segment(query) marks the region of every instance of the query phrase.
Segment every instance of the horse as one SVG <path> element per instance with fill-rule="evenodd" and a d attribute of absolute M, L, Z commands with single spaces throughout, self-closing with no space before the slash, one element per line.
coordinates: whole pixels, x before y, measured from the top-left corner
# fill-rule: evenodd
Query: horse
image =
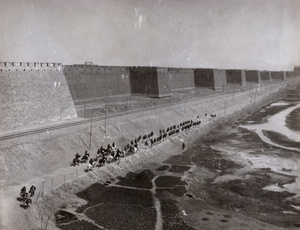
<path fill-rule="evenodd" d="M 27 197 L 25 197 L 23 201 L 23 204 L 27 206 L 24 208 L 28 208 L 30 203 L 31 205 L 32 203 L 32 202 L 31 198 Z"/>
<path fill-rule="evenodd" d="M 125 157 L 127 153 L 125 149 L 121 152 L 121 157 Z"/>
<path fill-rule="evenodd" d="M 137 151 L 137 147 L 131 146 L 130 147 L 128 151 L 128 154 L 133 154 Z"/>
<path fill-rule="evenodd" d="M 80 165 L 79 164 L 80 162 L 79 158 L 77 158 L 75 157 L 72 162 L 71 165 L 72 166 Z"/>
<path fill-rule="evenodd" d="M 162 136 L 158 136 L 160 137 L 157 137 L 157 143 L 161 143 L 160 142 L 162 138 Z"/>
<path fill-rule="evenodd" d="M 163 140 L 166 139 L 167 135 L 165 132 L 163 135 Z"/>
<path fill-rule="evenodd" d="M 86 151 L 86 154 L 81 158 L 80 163 L 86 163 L 88 161 L 89 155 Z"/>
<path fill-rule="evenodd" d="M 114 158 L 112 155 L 110 155 L 106 158 L 106 162 L 109 163 L 113 162 Z"/>
<path fill-rule="evenodd" d="M 26 193 L 26 187 L 25 186 L 21 189 L 20 193 L 20 197 L 24 198 L 24 197 Z"/>
<path fill-rule="evenodd" d="M 29 196 L 28 198 L 28 193 L 24 192 L 26 193 L 22 194 L 22 199 L 21 200 L 23 204 L 24 205 L 19 205 L 25 209 L 27 209 L 32 202 L 31 198 Z"/>
<path fill-rule="evenodd" d="M 29 192 L 30 196 L 30 197 L 34 196 L 34 195 L 36 188 L 33 184 L 30 188 Z"/>
<path fill-rule="evenodd" d="M 91 158 L 88 165 L 87 170 L 88 171 L 86 172 L 91 171 L 92 167 L 95 167 L 96 165 L 96 159 Z"/>
<path fill-rule="evenodd" d="M 98 167 L 100 167 L 104 166 L 106 161 L 106 157 L 102 157 L 99 161 L 98 163 Z"/>
<path fill-rule="evenodd" d="M 140 141 L 142 137 L 140 136 L 142 135 L 140 135 L 137 140 L 138 140 L 138 143 Z"/>
<path fill-rule="evenodd" d="M 151 144 L 151 148 L 152 147 L 154 143 L 153 139 L 150 139 Z"/>

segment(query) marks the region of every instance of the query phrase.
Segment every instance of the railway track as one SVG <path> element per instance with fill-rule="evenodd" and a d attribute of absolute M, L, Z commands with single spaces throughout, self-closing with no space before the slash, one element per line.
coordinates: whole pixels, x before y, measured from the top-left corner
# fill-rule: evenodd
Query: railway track
<path fill-rule="evenodd" d="M 91 122 L 91 120 L 87 118 L 82 118 L 82 120 L 63 123 L 64 124 L 55 124 L 38 128 L 30 129 L 22 131 L 18 131 L 0 135 L 0 141 L 16 138 L 29 135 L 36 134 L 48 131 L 60 129 L 65 128 L 86 124 Z M 176 103 L 171 103 L 166 105 L 162 105 L 133 110 L 116 113 L 106 115 L 106 119 L 110 119 L 112 118 L 119 117 L 136 113 L 143 112 L 160 109 L 173 106 L 176 105 L 183 105 L 186 103 L 184 102 L 174 102 Z M 187 103 L 190 102 L 209 98 L 221 96 L 219 94 L 217 95 L 212 95 L 205 97 L 197 98 L 193 98 L 189 100 L 187 100 Z M 100 121 L 105 119 L 105 115 L 101 116 L 92 118 L 92 121 L 95 122 Z"/>

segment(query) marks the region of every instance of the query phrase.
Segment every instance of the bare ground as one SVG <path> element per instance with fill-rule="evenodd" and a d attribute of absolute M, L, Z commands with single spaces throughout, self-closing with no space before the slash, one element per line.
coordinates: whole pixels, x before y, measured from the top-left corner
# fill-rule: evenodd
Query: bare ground
<path fill-rule="evenodd" d="M 147 167 L 155 167 L 179 151 L 182 138 L 189 145 L 202 135 L 218 127 L 216 123 L 221 123 L 228 120 L 228 116 L 239 117 L 271 100 L 278 98 L 280 94 L 269 94 L 278 92 L 279 84 L 274 84 L 261 90 L 256 95 L 252 91 L 238 92 L 196 101 L 187 102 L 185 110 L 183 104 L 125 116 L 121 118 L 115 118 L 107 121 L 107 133 L 103 132 L 104 122 L 100 121 L 93 124 L 93 133 L 90 152 L 95 156 L 96 150 L 99 146 L 114 142 L 119 146 L 123 146 L 132 139 L 151 131 L 158 133 L 159 129 L 190 119 L 195 119 L 198 114 L 202 122 L 200 127 L 180 134 L 155 147 L 146 149 L 140 149 L 138 153 L 127 157 L 119 162 L 111 164 L 90 173 L 83 173 L 87 165 L 82 165 L 76 168 L 70 167 L 69 164 L 76 152 L 83 153 L 89 140 L 89 125 L 85 125 L 28 136 L 1 142 L 1 164 L 5 167 L 1 168 L 1 213 L 1 229 L 56 229 L 54 221 L 54 213 L 60 209 L 64 208 L 71 212 L 87 202 L 73 195 L 94 183 L 99 182 L 104 183 L 119 176 L 125 176 L 128 171 L 137 171 Z M 31 184 L 36 185 L 37 191 L 32 204 L 28 209 L 23 209 L 17 199 L 21 187 L 26 186 L 28 189 Z M 238 223 L 243 219 L 251 226 L 255 227 L 265 225 L 267 229 L 281 229 L 240 214 L 238 214 L 234 221 Z M 199 200 L 192 205 L 201 205 L 207 209 L 213 210 L 214 216 L 227 215 L 222 213 L 222 209 L 217 210 L 203 201 Z M 210 121 L 204 117 L 205 113 L 218 114 L 217 119 Z M 210 176 L 210 172 L 201 172 L 200 180 Z M 191 217 L 192 222 L 198 223 Z M 235 113 L 241 111 L 239 115 Z M 187 203 L 192 202 L 187 199 Z"/>

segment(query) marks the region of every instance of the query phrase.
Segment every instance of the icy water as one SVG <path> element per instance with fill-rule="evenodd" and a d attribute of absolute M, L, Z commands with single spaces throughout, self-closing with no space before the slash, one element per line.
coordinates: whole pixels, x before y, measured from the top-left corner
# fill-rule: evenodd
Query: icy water
<path fill-rule="evenodd" d="M 98 183 L 77 194 L 80 198 L 87 200 L 87 204 L 77 209 L 78 216 L 61 209 L 57 214 L 57 226 L 61 229 L 223 229 L 296 229 L 300 227 L 298 206 L 300 205 L 299 190 L 298 168 L 300 156 L 299 130 L 293 122 L 297 120 L 300 104 L 291 104 L 284 102 L 278 102 L 267 106 L 249 116 L 234 123 L 230 122 L 221 127 L 218 132 L 213 132 L 199 139 L 182 154 L 176 155 L 165 161 L 159 166 L 134 173 L 130 172 L 124 177 L 119 177 L 102 184 Z"/>

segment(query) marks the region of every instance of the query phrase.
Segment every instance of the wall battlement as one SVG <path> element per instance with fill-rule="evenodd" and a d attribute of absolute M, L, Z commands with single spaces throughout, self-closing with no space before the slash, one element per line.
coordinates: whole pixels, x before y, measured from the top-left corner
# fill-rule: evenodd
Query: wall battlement
<path fill-rule="evenodd" d="M 129 69 L 129 67 L 117 66 L 102 66 L 94 65 L 80 64 L 77 64 L 73 65 L 64 65 L 63 67 L 66 72 L 70 71 L 75 72 L 80 72 L 93 73 L 91 72 L 98 73 L 103 73 L 112 71 L 117 72 L 127 72 Z"/>
<path fill-rule="evenodd" d="M 0 71 L 9 71 L 7 72 L 14 71 L 21 71 L 19 72 L 26 71 L 61 71 L 63 67 L 62 63 L 57 63 L 39 62 L 0 62 Z"/>
<path fill-rule="evenodd" d="M 193 73 L 194 71 L 194 69 L 190 68 L 168 68 L 168 71 L 172 73 L 176 72 L 187 73 Z"/>

